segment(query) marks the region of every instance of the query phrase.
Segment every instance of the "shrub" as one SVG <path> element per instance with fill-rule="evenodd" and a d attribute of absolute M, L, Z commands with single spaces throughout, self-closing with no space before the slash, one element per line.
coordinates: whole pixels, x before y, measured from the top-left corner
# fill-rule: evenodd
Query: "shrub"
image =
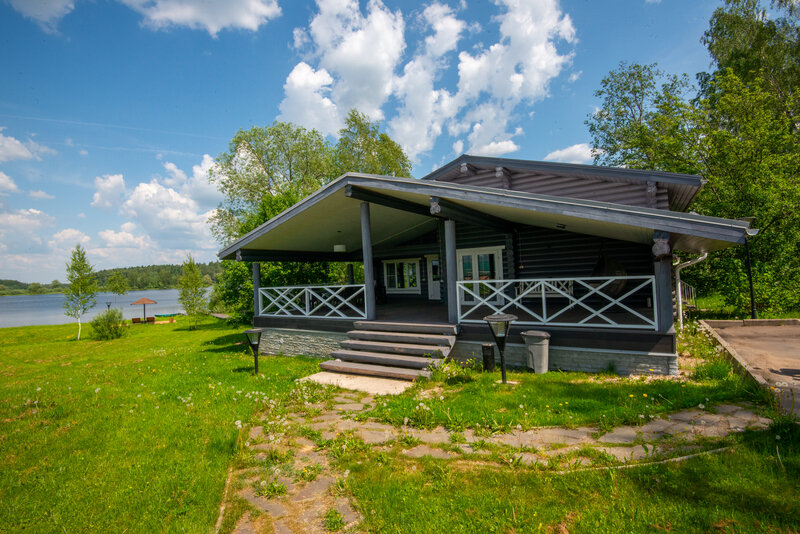
<path fill-rule="evenodd" d="M 90 322 L 92 329 L 92 338 L 98 340 L 109 340 L 119 338 L 126 334 L 127 329 L 123 324 L 123 319 L 122 312 L 118 309 L 109 309 L 96 317 Z"/>

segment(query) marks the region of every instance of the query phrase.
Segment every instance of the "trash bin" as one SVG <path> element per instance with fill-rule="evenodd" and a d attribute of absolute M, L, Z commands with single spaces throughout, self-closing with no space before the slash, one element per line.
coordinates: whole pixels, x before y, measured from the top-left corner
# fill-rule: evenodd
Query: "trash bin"
<path fill-rule="evenodd" d="M 495 345 L 491 343 L 482 345 L 483 369 L 484 371 L 493 372 L 495 369 L 495 352 L 494 354 Z"/>
<path fill-rule="evenodd" d="M 533 369 L 535 373 L 542 374 L 548 372 L 549 358 L 549 342 L 550 334 L 544 331 L 529 330 L 521 333 L 528 351 L 528 356 L 527 367 Z"/>

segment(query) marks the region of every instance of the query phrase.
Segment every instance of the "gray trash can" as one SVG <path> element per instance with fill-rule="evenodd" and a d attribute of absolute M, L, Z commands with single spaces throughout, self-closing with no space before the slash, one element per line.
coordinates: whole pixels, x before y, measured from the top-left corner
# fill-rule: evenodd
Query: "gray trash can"
<path fill-rule="evenodd" d="M 527 367 L 534 370 L 535 373 L 542 374 L 548 372 L 549 358 L 549 342 L 550 334 L 544 331 L 529 330 L 521 333 L 528 351 L 528 356 Z"/>

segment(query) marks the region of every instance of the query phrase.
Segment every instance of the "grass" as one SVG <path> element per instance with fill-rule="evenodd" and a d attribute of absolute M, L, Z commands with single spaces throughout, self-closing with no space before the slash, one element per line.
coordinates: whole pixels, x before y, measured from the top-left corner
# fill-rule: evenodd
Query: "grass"
<path fill-rule="evenodd" d="M 369 532 L 452 533 L 490 532 L 578 532 L 599 533 L 672 531 L 677 532 L 795 532 L 800 526 L 800 440 L 796 425 L 792 425 L 776 447 L 776 431 L 745 433 L 731 450 L 720 454 L 698 457 L 679 463 L 644 466 L 625 470 L 580 471 L 562 474 L 512 466 L 504 468 L 478 463 L 446 462 L 425 458 L 414 461 L 398 456 L 391 462 L 352 457 L 340 467 L 350 470 L 347 487 L 364 511 L 364 528 Z"/>
<path fill-rule="evenodd" d="M 440 425 L 458 432 L 470 427 L 479 433 L 507 432 L 515 428 L 527 429 L 542 426 L 567 426 L 596 425 L 605 430 L 624 424 L 638 425 L 660 415 L 701 405 L 707 408 L 720 403 L 750 401 L 758 398 L 759 392 L 752 384 L 736 373 L 711 340 L 692 325 L 679 339 L 679 351 L 694 358 L 697 364 L 692 376 L 681 380 L 661 378 L 656 375 L 625 378 L 610 374 L 592 374 L 573 372 L 552 372 L 541 375 L 524 372 L 508 371 L 508 385 L 500 383 L 500 372 L 486 373 L 450 362 L 434 372 L 431 380 L 420 382 L 403 394 L 380 399 L 375 408 L 362 416 L 393 424 L 430 428 Z"/>
<path fill-rule="evenodd" d="M 242 340 L 241 330 L 209 318 L 197 331 L 189 330 L 185 319 L 173 324 L 132 327 L 130 335 L 114 341 L 75 340 L 75 325 L 10 328 L 0 330 L 0 531 L 61 532 L 208 532 L 216 520 L 228 468 L 237 451 L 240 430 L 235 422 L 254 422 L 269 398 L 287 394 L 296 378 L 315 372 L 318 361 L 305 358 L 261 357 L 260 364 L 261 377 L 254 377 L 252 355 Z"/>
<path fill-rule="evenodd" d="M 750 309 L 740 309 L 735 306 L 726 304 L 723 296 L 719 295 L 697 296 L 697 309 L 693 310 L 686 310 L 686 317 L 690 320 L 694 320 L 705 319 L 709 320 L 718 319 L 750 319 Z M 773 319 L 796 318 L 800 317 L 800 310 L 773 311 L 767 310 L 758 310 L 758 317 L 761 319 Z"/>

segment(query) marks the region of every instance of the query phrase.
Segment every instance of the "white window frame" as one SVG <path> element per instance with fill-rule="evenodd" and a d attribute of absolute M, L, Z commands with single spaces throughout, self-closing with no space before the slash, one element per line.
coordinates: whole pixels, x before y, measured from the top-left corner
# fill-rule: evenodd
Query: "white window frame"
<path fill-rule="evenodd" d="M 495 280 L 503 280 L 504 263 L 503 262 L 503 252 L 506 246 L 499 245 L 489 246 L 457 250 L 457 273 L 459 282 L 469 282 L 464 280 L 462 257 L 469 255 L 476 259 L 477 255 L 486 254 L 490 254 L 495 256 L 495 264 L 497 271 Z M 466 304 L 474 304 L 476 301 L 471 297 L 463 293 L 463 290 L 459 296 L 461 303 Z M 473 261 L 473 272 L 477 273 L 478 267 L 477 263 Z M 499 303 L 499 299 L 496 301 Z"/>
<path fill-rule="evenodd" d="M 409 258 L 403 259 L 382 260 L 383 266 L 383 270 L 384 286 L 386 289 L 387 294 L 421 294 L 421 288 L 422 284 L 420 266 L 420 262 L 418 258 Z M 415 264 L 417 287 L 394 288 L 390 288 L 388 284 L 388 277 L 387 264 L 399 264 L 397 263 L 411 264 Z M 404 269 L 404 275 L 407 287 L 408 285 L 407 274 Z"/>

